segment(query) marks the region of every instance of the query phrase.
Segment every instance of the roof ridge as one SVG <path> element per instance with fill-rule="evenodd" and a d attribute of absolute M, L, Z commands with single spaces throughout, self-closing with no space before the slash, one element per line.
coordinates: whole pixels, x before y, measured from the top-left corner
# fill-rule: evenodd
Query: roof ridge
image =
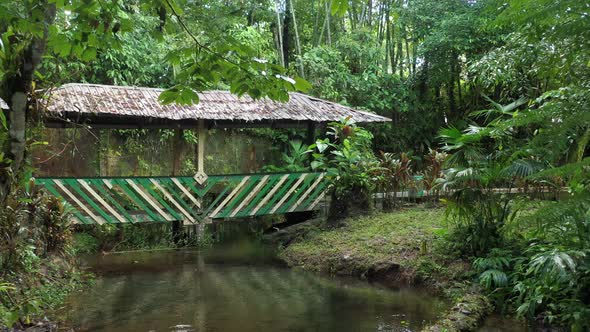
<path fill-rule="evenodd" d="M 96 87 L 122 89 L 149 90 L 160 91 L 165 91 L 167 88 L 162 88 L 146 87 L 130 85 L 114 85 L 91 83 L 64 83 L 56 89 L 60 89 L 62 88 L 79 86 Z M 214 89 L 212 90 L 204 90 L 202 91 L 194 90 L 198 93 L 220 93 L 229 94 L 238 98 L 243 96 L 238 96 L 232 93 L 228 90 Z M 296 93 L 305 96 L 308 96 L 304 94 Z M 289 92 L 293 94 L 297 92 Z"/>
<path fill-rule="evenodd" d="M 58 89 L 75 86 L 99 87 L 105 88 L 126 89 L 148 90 L 153 90 L 162 91 L 166 90 L 164 88 L 160 88 L 146 87 L 137 86 L 115 85 L 100 84 L 92 83 L 66 83 L 57 88 Z"/>

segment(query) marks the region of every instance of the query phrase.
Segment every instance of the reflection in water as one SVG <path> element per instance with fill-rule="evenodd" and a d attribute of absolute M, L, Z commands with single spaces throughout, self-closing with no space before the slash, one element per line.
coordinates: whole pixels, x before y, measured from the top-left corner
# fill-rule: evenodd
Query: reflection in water
<path fill-rule="evenodd" d="M 478 330 L 478 332 L 521 332 L 534 331 L 534 328 L 529 328 L 525 322 L 514 318 L 504 317 L 494 314 L 485 319 L 482 326 Z"/>
<path fill-rule="evenodd" d="M 391 291 L 354 280 L 327 278 L 300 271 L 288 269 L 271 264 L 271 257 L 258 247 L 239 245 L 209 252 L 181 251 L 148 252 L 89 258 L 89 263 L 100 276 L 92 289 L 72 296 L 69 302 L 68 317 L 80 331 L 245 331 L 400 331 L 417 330 L 425 324 L 434 320 L 444 307 L 444 303 L 424 293 L 413 290 Z"/>

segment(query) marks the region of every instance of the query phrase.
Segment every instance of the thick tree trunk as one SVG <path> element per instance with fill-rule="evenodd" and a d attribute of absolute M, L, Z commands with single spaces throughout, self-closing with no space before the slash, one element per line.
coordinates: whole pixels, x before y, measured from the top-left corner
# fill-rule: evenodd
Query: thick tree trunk
<path fill-rule="evenodd" d="M 33 38 L 29 45 L 23 53 L 15 75 L 6 79 L 3 88 L 5 97 L 9 107 L 9 146 L 5 156 L 13 161 L 10 166 L 10 172 L 0 174 L 0 204 L 4 203 L 14 184 L 18 182 L 22 177 L 23 166 L 25 161 L 26 139 L 26 114 L 28 106 L 28 97 L 32 88 L 33 75 L 45 52 L 48 32 L 48 26 L 53 23 L 56 13 L 56 9 L 55 4 L 48 4 L 47 1 L 43 1 L 39 4 L 46 8 L 44 17 L 39 18 L 36 20 L 43 20 L 44 28 L 42 37 Z"/>
<path fill-rule="evenodd" d="M 27 84 L 31 85 L 29 81 L 28 83 L 21 82 L 24 83 L 13 94 L 9 103 L 10 107 L 9 117 L 10 155 L 12 162 L 11 169 L 12 167 L 13 172 L 18 173 L 18 171 L 21 167 L 24 159 L 26 138 L 25 139 L 26 121 L 26 117 L 28 88 L 24 87 Z"/>

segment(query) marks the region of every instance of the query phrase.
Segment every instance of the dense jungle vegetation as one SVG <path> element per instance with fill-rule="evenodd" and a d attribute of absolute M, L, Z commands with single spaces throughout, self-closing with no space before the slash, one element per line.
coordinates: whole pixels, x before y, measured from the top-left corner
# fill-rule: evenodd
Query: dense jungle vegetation
<path fill-rule="evenodd" d="M 122 1 L 114 0 L 21 0 L 0 2 L 0 96 L 6 104 L 0 118 L 0 326 L 25 325 L 42 310 L 55 305 L 67 290 L 77 287 L 80 277 L 70 263 L 74 254 L 67 206 L 33 188 L 30 152 L 44 144 L 39 134 L 42 117 L 34 101 L 39 89 L 72 82 L 159 87 L 168 89 L 159 97 L 163 103 L 198 103 L 197 91 L 226 88 L 237 94 L 285 100 L 289 91 L 300 91 L 389 117 L 394 122 L 361 128 L 345 119 L 324 129 L 319 140 L 310 146 L 289 143 L 301 134 L 258 131 L 287 147 L 283 162 L 271 170 L 322 169 L 334 176 L 334 211 L 349 214 L 370 210 L 373 192 L 397 192 L 416 185 L 414 175 L 420 175 L 420 186 L 435 193 L 434 203 L 442 202 L 446 208 L 448 253 L 472 263 L 480 286 L 500 311 L 533 321 L 579 331 L 590 329 L 590 2 L 577 0 L 356 0 L 199 1 L 181 0 Z M 388 209 L 400 206 L 400 199 L 386 195 L 384 204 Z M 139 142 L 142 134 L 122 133 Z"/>

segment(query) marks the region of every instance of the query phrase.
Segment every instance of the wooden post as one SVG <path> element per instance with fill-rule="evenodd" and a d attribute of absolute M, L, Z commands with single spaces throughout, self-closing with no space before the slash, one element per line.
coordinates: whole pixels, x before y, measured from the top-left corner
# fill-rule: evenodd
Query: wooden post
<path fill-rule="evenodd" d="M 182 150 L 184 145 L 182 140 L 183 138 L 183 133 L 181 129 L 176 129 L 173 140 L 173 155 L 172 176 L 180 176 L 181 160 Z M 179 244 L 180 240 L 182 237 L 182 220 L 173 220 L 172 223 L 172 237 L 174 244 Z"/>
<path fill-rule="evenodd" d="M 305 142 L 308 146 L 315 143 L 316 137 L 316 126 L 314 122 L 310 121 L 309 121 L 307 125 L 307 129 L 306 142 Z M 313 160 L 313 157 L 311 153 L 309 154 L 308 154 L 310 164 Z"/>
<path fill-rule="evenodd" d="M 199 173 L 204 173 L 204 153 L 205 147 L 206 133 L 205 124 L 203 119 L 200 119 L 198 122 L 198 166 L 197 168 Z"/>
<path fill-rule="evenodd" d="M 183 150 L 184 145 L 183 138 L 183 130 L 176 128 L 173 140 L 173 155 L 172 176 L 179 176 L 181 171 L 181 158 Z"/>
<path fill-rule="evenodd" d="M 314 122 L 310 121 L 309 121 L 307 125 L 307 129 L 306 144 L 310 145 L 314 143 L 315 143 L 316 136 L 315 135 L 316 127 Z"/>
<path fill-rule="evenodd" d="M 197 170 L 197 174 L 195 174 L 194 178 L 199 185 L 203 185 L 207 180 L 207 176 L 204 170 L 204 159 L 206 139 L 206 131 L 205 124 L 204 120 L 200 119 L 198 123 L 198 141 Z"/>
<path fill-rule="evenodd" d="M 181 221 L 177 220 L 173 220 L 175 221 L 172 221 L 172 235 L 173 243 L 177 245 L 179 244 L 182 237 L 181 235 L 182 233 L 182 225 Z"/>

